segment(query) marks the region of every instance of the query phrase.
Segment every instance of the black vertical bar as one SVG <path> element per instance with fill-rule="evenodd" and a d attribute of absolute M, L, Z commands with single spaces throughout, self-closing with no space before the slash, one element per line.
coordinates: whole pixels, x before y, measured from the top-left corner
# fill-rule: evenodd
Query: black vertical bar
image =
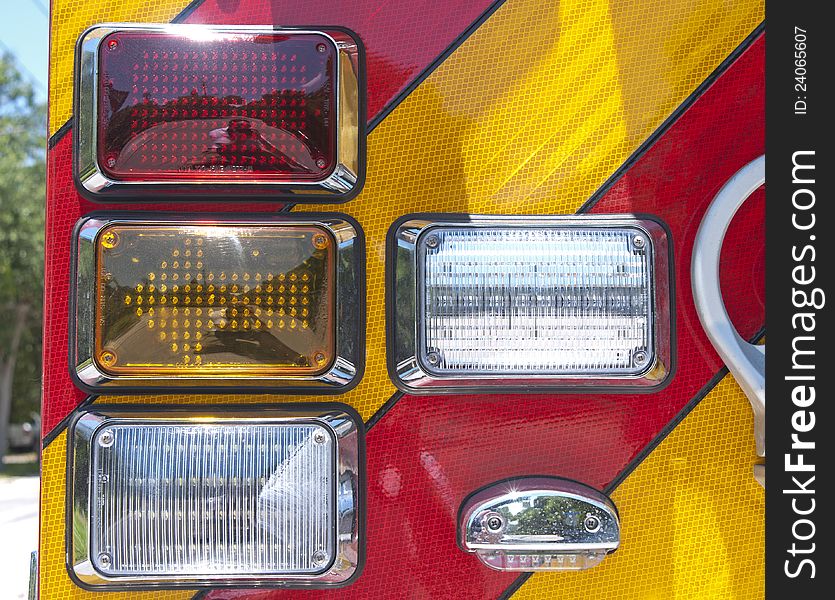
<path fill-rule="evenodd" d="M 772 2 L 767 5 L 766 76 L 767 314 L 766 391 L 767 395 L 766 588 L 769 598 L 801 598 L 808 600 L 833 597 L 833 571 L 828 556 L 832 539 L 832 467 L 833 446 L 832 391 L 826 372 L 830 367 L 826 350 L 832 341 L 833 328 L 829 303 L 835 302 L 832 292 L 832 191 L 833 151 L 822 137 L 835 135 L 831 117 L 831 23 L 824 13 L 825 2 Z"/>

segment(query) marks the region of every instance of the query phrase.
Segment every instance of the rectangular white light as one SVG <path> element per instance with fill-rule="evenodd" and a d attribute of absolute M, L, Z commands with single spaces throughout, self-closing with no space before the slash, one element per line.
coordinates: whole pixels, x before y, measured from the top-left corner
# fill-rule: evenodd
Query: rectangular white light
<path fill-rule="evenodd" d="M 345 583 L 357 570 L 358 421 L 343 409 L 314 413 L 258 409 L 258 418 L 237 415 L 183 414 L 176 410 L 141 414 L 96 407 L 76 420 L 72 427 L 73 458 L 72 569 L 79 583 L 87 587 L 213 585 L 272 582 L 329 585 Z"/>
<path fill-rule="evenodd" d="M 390 283 L 394 288 L 389 309 L 395 316 L 390 342 L 390 370 L 403 390 L 431 393 L 484 386 L 515 388 L 626 386 L 654 389 L 667 377 L 671 369 L 670 279 L 666 230 L 653 220 L 625 217 L 467 217 L 443 216 L 429 221 L 416 214 L 397 223 L 390 236 Z"/>

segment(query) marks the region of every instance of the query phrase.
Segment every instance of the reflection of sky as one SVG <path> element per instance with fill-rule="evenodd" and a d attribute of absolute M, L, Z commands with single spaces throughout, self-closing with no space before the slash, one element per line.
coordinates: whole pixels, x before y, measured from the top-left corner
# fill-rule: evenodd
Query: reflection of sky
<path fill-rule="evenodd" d="M 505 505 L 511 515 L 515 516 L 527 507 L 530 506 L 530 503 L 525 503 L 521 501 L 515 501 L 515 502 Z"/>
<path fill-rule="evenodd" d="M 23 0 L 14 4 L 14 19 L 0 19 L 0 53 L 10 52 L 16 57 L 18 67 L 26 77 L 34 82 L 39 99 L 45 102 L 47 91 L 48 56 L 48 35 L 49 21 L 46 15 L 49 0 Z M 10 3 L 13 0 L 3 0 L 3 4 Z"/>

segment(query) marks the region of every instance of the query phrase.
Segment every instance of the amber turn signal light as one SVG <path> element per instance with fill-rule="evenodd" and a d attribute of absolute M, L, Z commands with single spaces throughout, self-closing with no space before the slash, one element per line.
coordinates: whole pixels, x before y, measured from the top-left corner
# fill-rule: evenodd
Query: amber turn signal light
<path fill-rule="evenodd" d="M 315 384 L 339 388 L 348 385 L 358 373 L 357 331 L 345 321 L 356 323 L 358 302 L 360 280 L 354 271 L 359 263 L 358 227 L 339 216 L 319 220 L 285 215 L 245 221 L 223 217 L 209 220 L 151 219 L 130 216 L 88 217 L 77 228 L 77 241 L 74 370 L 82 386 L 93 388 L 110 385 L 157 388 L 161 386 L 308 387 Z"/>

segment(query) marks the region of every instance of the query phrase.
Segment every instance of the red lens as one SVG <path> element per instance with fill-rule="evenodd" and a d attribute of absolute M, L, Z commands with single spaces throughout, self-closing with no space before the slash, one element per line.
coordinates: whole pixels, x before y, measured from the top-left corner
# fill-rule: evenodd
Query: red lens
<path fill-rule="evenodd" d="M 334 80 L 336 49 L 330 37 L 314 33 L 228 33 L 202 30 L 194 35 L 147 31 L 123 31 L 109 34 L 100 44 L 97 159 L 102 172 L 111 179 L 127 181 L 145 180 L 166 181 L 203 179 L 216 180 L 317 181 L 326 179 L 334 168 L 336 147 L 335 90 Z"/>

